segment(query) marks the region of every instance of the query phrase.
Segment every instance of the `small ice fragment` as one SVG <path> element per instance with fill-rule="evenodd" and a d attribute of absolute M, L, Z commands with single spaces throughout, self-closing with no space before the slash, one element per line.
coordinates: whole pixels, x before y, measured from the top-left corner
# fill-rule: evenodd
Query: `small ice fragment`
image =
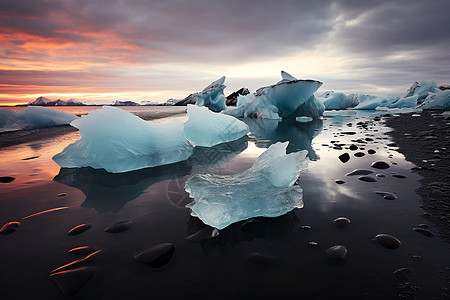
<path fill-rule="evenodd" d="M 305 123 L 310 122 L 314 119 L 313 118 L 305 116 L 299 116 L 301 117 L 296 117 L 296 121 L 301 123 Z"/>

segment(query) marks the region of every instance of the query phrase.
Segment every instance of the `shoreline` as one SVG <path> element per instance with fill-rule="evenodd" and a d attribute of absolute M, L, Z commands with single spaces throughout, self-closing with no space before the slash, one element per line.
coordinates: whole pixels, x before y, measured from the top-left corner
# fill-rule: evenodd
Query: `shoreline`
<path fill-rule="evenodd" d="M 450 191 L 450 165 L 449 161 L 450 129 L 450 118 L 442 114 L 443 111 L 421 111 L 419 116 L 412 116 L 417 113 L 404 114 L 393 116 L 389 116 L 385 118 L 385 124 L 393 130 L 387 133 L 395 142 L 399 148 L 397 151 L 403 154 L 406 160 L 411 162 L 417 166 L 411 169 L 421 176 L 420 182 L 421 186 L 415 191 L 421 198 L 421 207 L 425 210 L 424 217 L 437 226 L 437 234 L 450 244 L 450 200 L 448 196 Z"/>

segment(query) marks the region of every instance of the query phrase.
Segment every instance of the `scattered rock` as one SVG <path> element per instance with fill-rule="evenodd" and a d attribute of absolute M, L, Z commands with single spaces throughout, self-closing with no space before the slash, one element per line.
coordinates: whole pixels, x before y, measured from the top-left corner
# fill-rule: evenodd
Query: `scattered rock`
<path fill-rule="evenodd" d="M 399 174 L 393 174 L 392 176 L 396 178 L 402 179 L 406 178 L 406 176 Z"/>
<path fill-rule="evenodd" d="M 358 149 L 358 146 L 357 146 L 353 144 L 349 146 L 349 149 L 353 151 Z"/>
<path fill-rule="evenodd" d="M 421 233 L 426 236 L 431 237 L 435 235 L 435 234 L 427 229 L 420 227 L 415 227 L 414 226 L 413 231 Z"/>
<path fill-rule="evenodd" d="M 85 257 L 69 263 L 53 270 L 52 271 L 51 273 L 55 273 L 63 271 L 77 267 L 86 263 L 89 262 L 93 261 L 94 259 L 98 257 L 102 250 L 98 250 L 90 254 Z"/>
<path fill-rule="evenodd" d="M 174 244 L 170 243 L 164 243 L 152 247 L 146 250 L 135 255 L 134 258 L 137 261 L 141 263 L 147 264 L 154 268 L 159 268 L 165 266 L 169 262 L 173 255 L 175 250 Z"/>
<path fill-rule="evenodd" d="M 68 253 L 74 255 L 88 255 L 98 250 L 98 248 L 96 247 L 85 246 L 81 246 L 69 250 Z"/>
<path fill-rule="evenodd" d="M 15 232 L 20 225 L 22 223 L 15 221 L 11 221 L 13 222 L 9 222 L 5 224 L 4 224 L 0 230 L 0 234 L 5 235 L 11 234 L 11 233 Z"/>
<path fill-rule="evenodd" d="M 54 273 L 49 276 L 53 280 L 64 296 L 73 296 L 85 286 L 90 280 L 94 275 L 97 269 L 93 267 L 84 267 L 71 270 Z"/>
<path fill-rule="evenodd" d="M 360 169 L 356 169 L 351 172 L 347 173 L 346 176 L 364 175 L 368 175 L 374 173 L 373 171 L 369 170 Z"/>
<path fill-rule="evenodd" d="M 377 182 L 377 178 L 372 176 L 361 176 L 359 177 L 358 178 L 358 179 L 366 182 Z"/>
<path fill-rule="evenodd" d="M 334 260 L 341 260 L 345 258 L 348 252 L 345 246 L 341 245 L 337 245 L 329 248 L 326 251 L 327 256 Z"/>
<path fill-rule="evenodd" d="M 119 221 L 115 223 L 110 227 L 107 228 L 103 231 L 110 233 L 119 233 L 129 229 L 132 223 L 132 221 L 125 220 L 123 221 Z"/>
<path fill-rule="evenodd" d="M 268 264 L 276 260 L 279 257 L 267 255 L 256 252 L 252 252 L 254 253 L 249 253 L 247 256 L 247 260 L 255 264 Z"/>
<path fill-rule="evenodd" d="M 33 156 L 31 157 L 24 158 L 21 160 L 30 160 L 35 159 L 40 157 L 38 156 Z"/>
<path fill-rule="evenodd" d="M 318 243 L 313 241 L 310 241 L 308 244 L 311 246 L 318 246 Z"/>
<path fill-rule="evenodd" d="M 335 180 L 335 183 L 338 184 L 343 184 L 346 182 L 342 180 Z"/>
<path fill-rule="evenodd" d="M 397 196 L 395 194 L 387 192 L 376 191 L 375 193 L 382 196 L 385 200 L 393 200 L 397 199 Z"/>
<path fill-rule="evenodd" d="M 92 227 L 92 224 L 81 224 L 71 229 L 68 233 L 68 235 L 77 235 L 85 231 L 86 231 Z"/>
<path fill-rule="evenodd" d="M 427 224 L 420 224 L 417 226 L 416 227 L 424 228 L 425 229 L 429 228 L 429 225 Z"/>
<path fill-rule="evenodd" d="M 400 279 L 409 280 L 410 276 L 415 272 L 412 269 L 408 268 L 400 268 L 392 273 L 396 278 Z"/>
<path fill-rule="evenodd" d="M 338 227 L 346 227 L 349 223 L 350 225 L 350 220 L 348 218 L 344 217 L 339 217 L 334 220 L 334 224 Z"/>
<path fill-rule="evenodd" d="M 361 157 L 365 156 L 365 153 L 361 152 L 358 152 L 354 153 L 354 156 L 357 157 Z"/>
<path fill-rule="evenodd" d="M 344 163 L 348 162 L 350 159 L 350 155 L 347 153 L 343 153 L 345 154 L 342 154 L 338 157 L 341 162 Z"/>
<path fill-rule="evenodd" d="M 388 163 L 381 161 L 376 162 L 372 163 L 371 167 L 373 168 L 382 169 L 386 169 L 390 167 Z"/>
<path fill-rule="evenodd" d="M 377 242 L 384 247 L 390 249 L 397 249 L 401 244 L 400 240 L 399 240 L 393 236 L 386 234 L 378 234 L 373 240 Z"/>
<path fill-rule="evenodd" d="M 372 149 L 370 149 L 366 152 L 369 154 L 371 154 L 371 155 L 376 153 L 376 151 Z"/>
<path fill-rule="evenodd" d="M 63 197 L 67 196 L 67 193 L 61 193 L 56 196 L 58 197 Z"/>
<path fill-rule="evenodd" d="M 7 176 L 5 177 L 0 177 L 0 183 L 9 183 L 15 180 L 15 179 L 16 178 Z"/>

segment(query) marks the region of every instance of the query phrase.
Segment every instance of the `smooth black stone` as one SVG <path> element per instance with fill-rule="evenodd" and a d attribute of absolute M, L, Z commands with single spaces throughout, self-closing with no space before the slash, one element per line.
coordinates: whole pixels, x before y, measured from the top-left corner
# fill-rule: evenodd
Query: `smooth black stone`
<path fill-rule="evenodd" d="M 354 153 L 354 156 L 358 157 L 362 157 L 365 156 L 365 153 L 361 152 L 356 152 L 358 153 Z"/>
<path fill-rule="evenodd" d="M 35 159 L 40 157 L 38 156 L 31 156 L 33 157 L 28 157 L 21 160 L 30 160 Z"/>
<path fill-rule="evenodd" d="M 372 176 L 361 176 L 357 178 L 360 180 L 366 182 L 377 182 L 377 178 Z"/>
<path fill-rule="evenodd" d="M 412 269 L 408 268 L 401 268 L 393 272 L 393 274 L 396 278 L 405 280 L 409 280 L 410 276 L 415 272 Z"/>
<path fill-rule="evenodd" d="M 8 177 L 0 177 L 0 183 L 9 183 L 15 180 L 15 179 L 16 178 L 12 177 L 6 176 Z"/>
<path fill-rule="evenodd" d="M 393 236 L 386 234 L 378 234 L 373 240 L 377 242 L 384 247 L 390 249 L 397 249 L 401 244 L 400 240 L 399 240 Z"/>
<path fill-rule="evenodd" d="M 335 180 L 335 183 L 338 184 L 343 184 L 346 182 L 342 180 Z"/>
<path fill-rule="evenodd" d="M 377 152 L 375 150 L 371 149 L 370 149 L 366 152 L 369 154 L 374 154 Z"/>
<path fill-rule="evenodd" d="M 125 231 L 129 229 L 132 223 L 132 221 L 128 221 L 126 220 L 124 221 L 120 221 L 115 223 L 110 227 L 107 228 L 103 231 L 110 233 L 119 233 Z"/>
<path fill-rule="evenodd" d="M 84 267 L 71 270 L 54 273 L 49 276 L 53 280 L 64 296 L 68 296 L 69 297 L 74 295 L 82 289 L 90 280 L 94 275 L 97 269 L 93 267 Z"/>
<path fill-rule="evenodd" d="M 345 132 L 340 132 L 341 134 L 350 135 L 355 135 L 356 133 L 357 132 L 353 132 L 351 131 L 347 132 L 343 131 Z"/>
<path fill-rule="evenodd" d="M 419 227 L 415 227 L 414 229 L 413 227 L 413 231 L 421 233 L 426 236 L 431 237 L 435 235 L 435 234 L 427 229 Z"/>
<path fill-rule="evenodd" d="M 351 145 L 350 145 L 349 149 L 353 151 L 358 149 L 358 146 L 357 146 L 353 144 Z"/>
<path fill-rule="evenodd" d="M 399 146 L 395 143 L 390 143 L 386 145 L 389 147 L 397 147 Z"/>
<path fill-rule="evenodd" d="M 345 217 L 339 217 L 334 220 L 334 224 L 338 227 L 345 227 L 352 222 L 347 218 Z"/>
<path fill-rule="evenodd" d="M 92 224 L 81 224 L 71 229 L 68 233 L 68 235 L 76 235 L 86 231 L 92 227 Z"/>
<path fill-rule="evenodd" d="M 219 235 L 219 231 L 215 228 L 211 227 L 208 226 L 189 236 L 186 239 L 193 242 L 201 242 L 206 241 Z"/>
<path fill-rule="evenodd" d="M 406 176 L 399 174 L 393 174 L 392 176 L 396 178 L 402 179 L 406 178 Z"/>
<path fill-rule="evenodd" d="M 395 194 L 387 192 L 376 191 L 375 193 L 382 196 L 384 199 L 389 200 L 393 200 L 397 199 L 397 196 Z"/>
<path fill-rule="evenodd" d="M 369 170 L 360 169 L 356 169 L 351 172 L 347 173 L 346 176 L 364 175 L 368 175 L 374 173 L 373 171 Z"/>
<path fill-rule="evenodd" d="M 417 226 L 416 227 L 424 228 L 425 229 L 429 228 L 429 225 L 427 224 L 420 224 Z"/>
<path fill-rule="evenodd" d="M 0 234 L 5 235 L 11 234 L 11 233 L 15 232 L 20 225 L 20 222 L 14 221 L 10 222 L 9 222 L 5 224 L 4 224 L 0 230 Z"/>
<path fill-rule="evenodd" d="M 338 157 L 341 162 L 345 163 L 349 161 L 350 159 L 350 155 L 347 153 L 343 153 L 345 154 L 342 154 Z"/>
<path fill-rule="evenodd" d="M 327 256 L 334 260 L 341 260 L 345 258 L 348 252 L 344 245 L 337 245 L 329 248 L 326 251 Z"/>
<path fill-rule="evenodd" d="M 81 246 L 69 250 L 68 253 L 74 255 L 88 255 L 98 250 L 98 248 L 96 247 L 85 246 Z"/>
<path fill-rule="evenodd" d="M 169 262 L 173 255 L 175 250 L 174 244 L 170 243 L 164 243 L 152 247 L 146 250 L 135 255 L 134 258 L 137 261 L 141 263 L 147 264 L 154 268 L 160 268 L 164 266 Z"/>
<path fill-rule="evenodd" d="M 51 271 L 53 272 L 50 273 L 55 273 L 63 271 L 77 267 L 86 263 L 92 261 L 99 256 L 102 250 L 98 250 L 90 254 L 85 257 L 71 262 L 65 265 L 59 267 Z"/>
<path fill-rule="evenodd" d="M 267 264 L 271 263 L 277 259 L 279 257 L 267 255 L 256 252 L 252 252 L 254 253 L 249 253 L 247 256 L 247 260 L 255 264 Z"/>
<path fill-rule="evenodd" d="M 379 169 L 386 169 L 390 167 L 388 163 L 381 161 L 376 162 L 372 163 L 371 167 Z"/>

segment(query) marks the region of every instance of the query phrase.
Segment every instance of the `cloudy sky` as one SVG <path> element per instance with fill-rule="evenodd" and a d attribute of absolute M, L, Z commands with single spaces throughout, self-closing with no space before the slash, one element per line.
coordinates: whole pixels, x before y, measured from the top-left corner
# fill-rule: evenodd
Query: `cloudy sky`
<path fill-rule="evenodd" d="M 182 98 L 193 92 L 202 90 L 206 85 L 224 75 L 227 77 L 225 95 L 245 86 L 252 90 L 278 82 L 281 69 L 299 78 L 320 80 L 325 83 L 319 91 L 332 90 L 348 93 L 357 92 L 384 95 L 391 93 L 403 94 L 414 81 L 434 80 L 442 84 L 450 84 L 450 0 L 327 1 L 203 0 L 0 0 L 0 104 L 29 102 L 42 94 L 52 99 L 68 99 L 72 97 L 85 101 L 146 100 L 162 102 L 170 98 Z"/>

